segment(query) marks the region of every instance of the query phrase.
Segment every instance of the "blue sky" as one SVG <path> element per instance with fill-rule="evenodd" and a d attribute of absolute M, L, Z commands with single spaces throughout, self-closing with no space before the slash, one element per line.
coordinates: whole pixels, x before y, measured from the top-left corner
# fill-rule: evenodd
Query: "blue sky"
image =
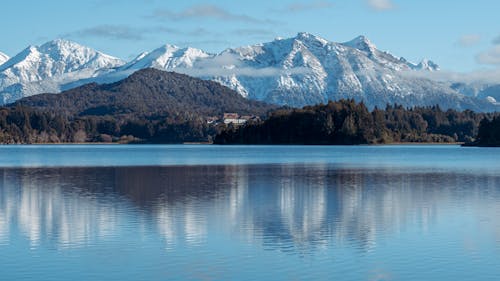
<path fill-rule="evenodd" d="M 213 52 L 219 52 L 226 48 L 270 41 L 277 37 L 291 37 L 302 31 L 311 33 L 332 41 L 341 42 L 347 41 L 359 35 L 365 35 L 381 49 L 417 62 L 426 56 L 437 63 L 445 70 L 463 72 L 500 67 L 500 24 L 498 20 L 500 0 L 459 1 L 455 0 L 385 0 L 281 1 L 267 0 L 237 1 L 222 0 L 212 1 L 185 0 L 181 1 L 139 0 L 96 0 L 78 1 L 56 0 L 45 1 L 25 0 L 2 3 L 3 10 L 0 21 L 2 27 L 0 51 L 12 56 L 29 45 L 37 45 L 56 38 L 66 38 L 124 59 L 129 59 L 143 51 L 149 51 L 166 43 L 200 48 Z"/>

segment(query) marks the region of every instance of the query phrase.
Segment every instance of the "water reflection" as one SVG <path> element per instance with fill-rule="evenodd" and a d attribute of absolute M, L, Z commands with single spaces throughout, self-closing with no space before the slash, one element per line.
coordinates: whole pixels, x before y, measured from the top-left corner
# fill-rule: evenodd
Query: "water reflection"
<path fill-rule="evenodd" d="M 261 245 L 264 249 L 302 255 L 342 245 L 349 245 L 368 253 L 387 237 L 413 227 L 423 234 L 432 230 L 433 226 L 452 214 L 468 212 L 479 219 L 489 219 L 500 214 L 500 176 L 426 172 L 421 173 L 404 170 L 354 170 L 322 165 L 309 166 L 299 165 L 246 166 L 100 168 L 8 169 L 0 170 L 0 245 L 7 245 L 19 235 L 26 238 L 32 248 L 42 247 L 65 248 L 81 247 L 115 239 L 127 233 L 146 236 L 158 236 L 167 250 L 174 250 L 178 247 L 196 247 L 216 237 L 224 237 L 253 245 Z M 500 223 L 488 221 L 489 232 L 499 241 Z"/>
<path fill-rule="evenodd" d="M 54 243 L 60 247 L 65 247 L 83 245 L 99 237 L 104 237 L 113 233 L 118 217 L 116 211 L 117 205 L 105 203 L 112 196 L 106 193 L 106 184 L 98 188 L 100 194 L 95 193 L 95 184 L 104 173 L 99 171 L 67 170 L 1 170 L 0 205 L 0 243 L 7 243 L 10 238 L 18 232 L 28 238 L 32 247 L 37 247 L 43 242 Z"/>

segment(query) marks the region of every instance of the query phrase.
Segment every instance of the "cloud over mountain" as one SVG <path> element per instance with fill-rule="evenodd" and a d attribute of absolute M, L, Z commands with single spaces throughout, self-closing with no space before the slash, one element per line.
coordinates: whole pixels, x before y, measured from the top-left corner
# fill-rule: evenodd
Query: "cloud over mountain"
<path fill-rule="evenodd" d="M 390 10 L 394 8 L 395 6 L 392 2 L 391 0 L 367 0 L 368 5 L 373 9 L 375 10 L 382 11 Z"/>
<path fill-rule="evenodd" d="M 181 11 L 176 12 L 169 9 L 159 9 L 155 10 L 151 16 L 152 18 L 173 20 L 177 21 L 193 19 L 212 19 L 226 21 L 231 21 L 262 24 L 268 24 L 274 22 L 266 19 L 262 19 L 242 14 L 234 13 L 227 10 L 221 7 L 216 5 L 202 4 L 198 4 L 190 7 Z"/>
<path fill-rule="evenodd" d="M 334 3 L 329 1 L 311 1 L 309 2 L 294 2 L 288 5 L 282 9 L 276 10 L 279 12 L 301 12 L 313 10 L 324 9 L 330 8 L 334 6 Z"/>

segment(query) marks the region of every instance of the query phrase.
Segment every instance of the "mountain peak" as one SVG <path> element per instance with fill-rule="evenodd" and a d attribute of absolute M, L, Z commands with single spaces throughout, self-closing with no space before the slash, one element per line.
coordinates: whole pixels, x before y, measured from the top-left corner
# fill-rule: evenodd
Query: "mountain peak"
<path fill-rule="evenodd" d="M 362 35 L 360 35 L 352 40 L 344 43 L 341 45 L 343 45 L 357 49 L 363 51 L 370 52 L 370 53 L 377 49 L 377 48 L 366 36 Z"/>
<path fill-rule="evenodd" d="M 313 37 L 315 36 L 310 33 L 306 32 L 298 32 L 296 37 L 299 38 L 308 38 Z"/>
<path fill-rule="evenodd" d="M 70 40 L 64 39 L 59 39 L 61 38 L 46 42 L 37 48 L 39 52 L 46 54 L 54 58 L 58 59 L 62 59 L 73 58 L 79 61 L 83 61 L 99 57 L 105 60 L 114 61 L 116 62 L 121 61 L 120 59 L 107 55 L 89 47 L 82 45 Z"/>
<path fill-rule="evenodd" d="M 425 58 L 417 65 L 417 69 L 422 70 L 432 71 L 436 71 L 440 70 L 440 69 L 439 65 L 430 60 L 426 58 Z"/>
<path fill-rule="evenodd" d="M 160 50 L 164 52 L 171 52 L 176 51 L 180 49 L 181 48 L 177 46 L 172 44 L 166 44 L 164 45 L 163 45 L 157 49 L 156 50 L 160 51 Z"/>
<path fill-rule="evenodd" d="M 319 42 L 324 45 L 328 43 L 328 40 L 325 39 L 307 32 L 299 32 L 295 38 L 293 39 L 298 40 L 305 42 Z"/>
<path fill-rule="evenodd" d="M 23 96 L 27 96 L 44 92 L 55 92 L 60 91 L 61 87 L 66 83 L 81 79 L 86 79 L 95 75 L 99 72 L 106 72 L 125 63 L 122 60 L 102 53 L 88 47 L 83 46 L 71 41 L 62 39 L 57 39 L 45 43 L 40 46 L 30 46 L 19 53 L 7 62 L 0 65 L 0 72 L 4 79 L 0 83 L 1 86 L 0 91 L 4 93 L 4 102 L 12 101 Z"/>
<path fill-rule="evenodd" d="M 194 57 L 192 58 L 201 57 L 199 56 L 205 57 L 209 55 L 204 51 L 200 49 L 191 47 L 187 47 L 180 50 L 181 51 L 183 56 Z"/>
<path fill-rule="evenodd" d="M 37 48 L 39 52 L 44 53 L 50 55 L 61 56 L 65 57 L 73 55 L 77 53 L 85 52 L 86 53 L 96 53 L 98 52 L 88 47 L 86 47 L 72 41 L 64 39 L 54 39 L 56 40 L 49 41 L 41 45 Z"/>
<path fill-rule="evenodd" d="M 151 54 L 155 54 L 158 57 L 164 56 L 173 57 L 178 57 L 194 55 L 203 54 L 206 52 L 196 48 L 190 47 L 181 48 L 175 45 L 167 44 L 151 52 Z"/>
<path fill-rule="evenodd" d="M 73 41 L 67 39 L 57 38 L 56 39 L 49 41 L 41 45 L 40 48 L 55 46 L 77 46 L 82 47 L 81 45 Z"/>
<path fill-rule="evenodd" d="M 122 69 L 132 69 L 155 68 L 167 70 L 178 67 L 192 67 L 195 61 L 200 58 L 205 58 L 210 55 L 202 50 L 190 47 L 182 48 L 170 44 L 166 44 L 148 53 L 143 53 L 135 59 L 122 67 Z"/>

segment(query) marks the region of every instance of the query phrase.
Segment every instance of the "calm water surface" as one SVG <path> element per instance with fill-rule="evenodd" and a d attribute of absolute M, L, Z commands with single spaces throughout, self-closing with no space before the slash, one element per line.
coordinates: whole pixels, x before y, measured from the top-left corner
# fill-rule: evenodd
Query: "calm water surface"
<path fill-rule="evenodd" d="M 0 146 L 0 280 L 498 280 L 500 271 L 500 150 L 467 148 L 455 146 L 361 146 L 357 147 L 287 146 L 261 147 L 179 146 Z"/>

